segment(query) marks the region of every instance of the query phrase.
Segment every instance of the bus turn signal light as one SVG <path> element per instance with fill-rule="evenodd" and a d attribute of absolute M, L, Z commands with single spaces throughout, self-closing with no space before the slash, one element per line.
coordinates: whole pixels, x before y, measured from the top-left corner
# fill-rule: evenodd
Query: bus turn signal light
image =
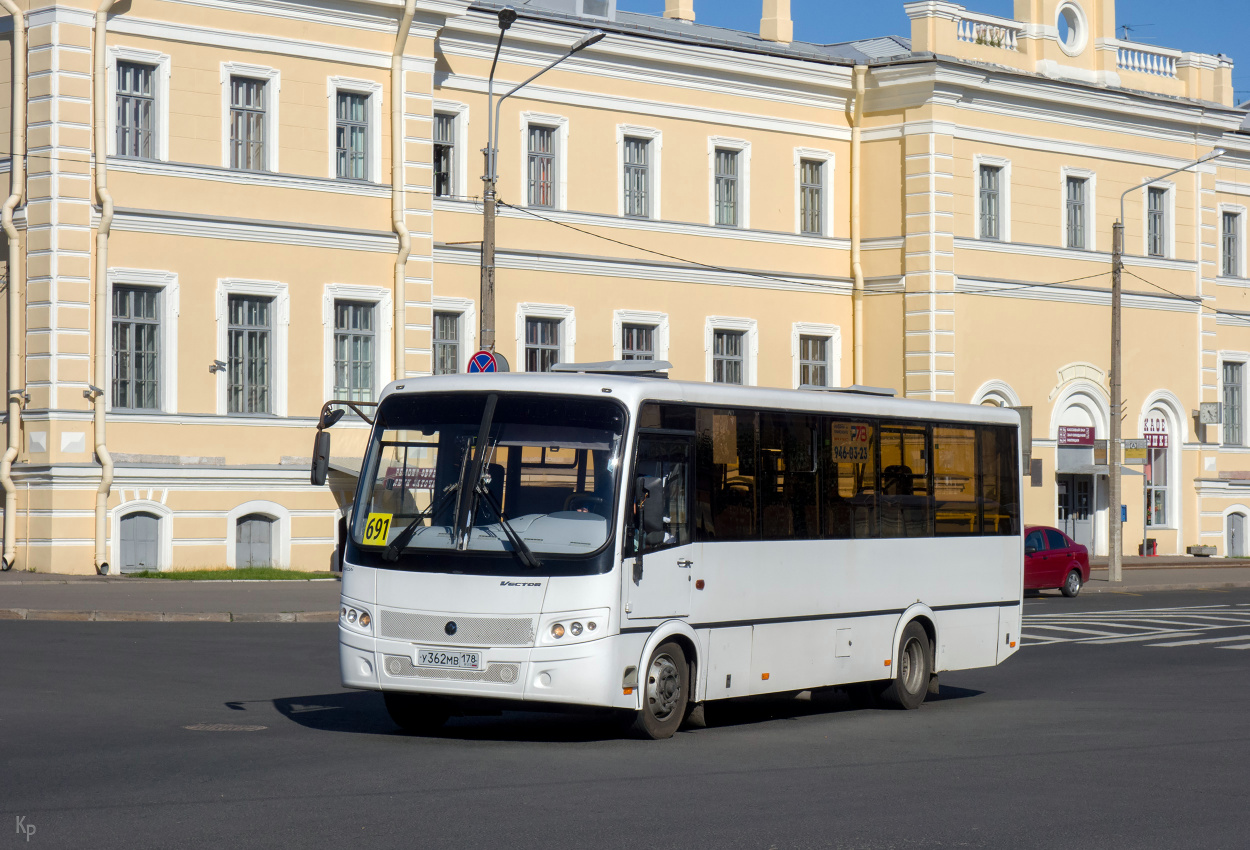
<path fill-rule="evenodd" d="M 631 687 L 623 688 L 623 695 L 632 695 L 634 689 Z"/>
<path fill-rule="evenodd" d="M 891 666 L 891 660 L 887 658 L 884 662 L 884 666 L 888 667 Z"/>
<path fill-rule="evenodd" d="M 761 678 L 763 680 L 768 680 L 771 674 L 767 673 L 762 673 Z"/>
<path fill-rule="evenodd" d="M 1015 648 L 1016 644 L 1015 640 L 1010 642 L 1010 647 L 1013 648 Z"/>

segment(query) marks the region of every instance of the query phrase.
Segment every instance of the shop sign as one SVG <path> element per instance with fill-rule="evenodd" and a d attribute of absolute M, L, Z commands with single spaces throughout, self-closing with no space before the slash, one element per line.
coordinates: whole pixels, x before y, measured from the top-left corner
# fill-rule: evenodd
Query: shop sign
<path fill-rule="evenodd" d="M 1058 426 L 1058 444 L 1061 446 L 1094 447 L 1094 428 L 1090 426 Z"/>
<path fill-rule="evenodd" d="M 1168 436 L 1166 419 L 1155 417 L 1145 419 L 1143 427 L 1143 434 L 1150 448 L 1168 448 Z"/>

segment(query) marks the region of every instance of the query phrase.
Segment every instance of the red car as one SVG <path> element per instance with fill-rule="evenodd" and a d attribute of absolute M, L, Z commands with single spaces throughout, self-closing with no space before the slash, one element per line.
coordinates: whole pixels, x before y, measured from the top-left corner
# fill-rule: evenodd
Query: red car
<path fill-rule="evenodd" d="M 1059 588 L 1066 597 L 1074 597 L 1078 595 L 1084 583 L 1089 580 L 1090 570 L 1088 551 L 1085 546 L 1077 543 L 1055 528 L 1040 526 L 1025 526 L 1025 556 L 1024 589 L 1040 589 Z"/>

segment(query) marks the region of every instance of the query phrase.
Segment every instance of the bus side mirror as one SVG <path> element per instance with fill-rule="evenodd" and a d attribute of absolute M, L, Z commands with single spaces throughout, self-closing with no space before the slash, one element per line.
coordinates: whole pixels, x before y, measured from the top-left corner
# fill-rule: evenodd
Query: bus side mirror
<path fill-rule="evenodd" d="M 315 437 L 311 469 L 311 484 L 315 486 L 323 486 L 326 482 L 330 456 L 330 435 L 328 431 L 318 430 Z"/>
<path fill-rule="evenodd" d="M 664 532 L 664 483 L 662 478 L 639 476 L 636 480 L 636 502 L 639 506 L 640 517 L 639 521 L 642 530 L 647 533 Z"/>

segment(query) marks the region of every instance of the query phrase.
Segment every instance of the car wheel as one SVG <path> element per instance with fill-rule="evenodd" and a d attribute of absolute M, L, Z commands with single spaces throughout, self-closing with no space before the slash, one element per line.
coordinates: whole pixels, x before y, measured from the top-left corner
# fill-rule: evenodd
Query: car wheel
<path fill-rule="evenodd" d="M 879 697 L 886 705 L 903 709 L 916 709 L 922 704 L 928 693 L 933 664 L 928 635 L 920 623 L 913 621 L 903 631 L 896 668 L 897 677 L 889 682 Z"/>
<path fill-rule="evenodd" d="M 689 668 L 682 648 L 676 642 L 668 642 L 660 646 L 653 652 L 645 670 L 642 685 L 642 707 L 637 714 L 633 728 L 640 736 L 657 740 L 671 737 L 678 729 L 686 716 L 686 710 L 689 699 Z"/>
<path fill-rule="evenodd" d="M 1081 575 L 1079 570 L 1074 569 L 1069 572 L 1061 589 L 1064 596 L 1069 597 L 1076 597 L 1079 593 L 1082 587 L 1082 582 Z"/>
<path fill-rule="evenodd" d="M 430 734 L 441 728 L 450 716 L 450 705 L 444 700 L 423 695 L 397 692 L 383 692 L 385 706 L 390 717 L 403 731 L 414 734 Z"/>

